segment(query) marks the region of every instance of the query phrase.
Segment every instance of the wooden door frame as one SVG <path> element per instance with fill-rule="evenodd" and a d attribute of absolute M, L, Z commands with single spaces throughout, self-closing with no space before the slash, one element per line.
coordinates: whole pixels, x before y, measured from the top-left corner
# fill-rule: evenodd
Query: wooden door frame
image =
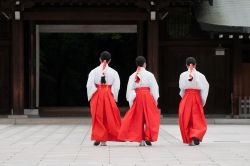
<path fill-rule="evenodd" d="M 146 56 L 148 60 L 148 67 L 155 75 L 158 80 L 158 75 L 159 67 L 158 63 L 159 27 L 158 20 L 152 21 L 149 20 L 149 14 L 147 11 L 138 9 L 128 10 L 118 10 L 114 9 L 108 10 L 104 9 L 93 13 L 93 10 L 69 11 L 24 11 L 21 15 L 21 20 L 12 20 L 12 38 L 16 40 L 12 40 L 12 72 L 11 76 L 12 80 L 12 102 L 13 114 L 21 115 L 24 114 L 25 103 L 25 97 L 24 93 L 25 89 L 24 76 L 24 68 L 23 64 L 24 60 L 24 21 L 30 23 L 30 42 L 31 46 L 30 55 L 31 53 L 30 59 L 29 84 L 32 88 L 28 91 L 30 96 L 28 106 L 30 108 L 37 108 L 37 102 L 35 99 L 35 91 L 37 84 L 35 71 L 34 66 L 34 62 L 38 60 L 34 57 L 36 51 L 34 42 L 38 40 L 34 36 L 35 33 L 37 33 L 34 27 L 37 24 L 41 23 L 56 22 L 54 23 L 64 22 L 69 23 L 74 22 L 77 24 L 85 24 L 102 23 L 114 24 L 123 22 L 125 25 L 129 22 L 135 22 L 138 26 L 138 44 L 137 42 L 138 47 L 137 51 L 138 55 Z M 144 45 L 144 40 L 148 41 Z M 145 51 L 145 45 L 147 48 Z"/>

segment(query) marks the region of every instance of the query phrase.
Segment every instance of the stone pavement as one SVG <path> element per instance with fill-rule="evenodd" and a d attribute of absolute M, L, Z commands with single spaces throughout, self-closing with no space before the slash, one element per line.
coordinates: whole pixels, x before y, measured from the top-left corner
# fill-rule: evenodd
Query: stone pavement
<path fill-rule="evenodd" d="M 192 147 L 182 144 L 179 129 L 177 125 L 161 125 L 159 138 L 159 142 L 153 143 L 153 147 L 139 147 L 137 143 L 123 143 L 109 142 L 107 147 L 94 147 L 90 139 L 91 126 L 87 125 L 12 125 L 2 124 L 0 127 L 0 166 L 199 166 L 250 166 L 250 125 L 209 125 L 207 134 L 205 136 L 203 143 L 199 146 Z"/>

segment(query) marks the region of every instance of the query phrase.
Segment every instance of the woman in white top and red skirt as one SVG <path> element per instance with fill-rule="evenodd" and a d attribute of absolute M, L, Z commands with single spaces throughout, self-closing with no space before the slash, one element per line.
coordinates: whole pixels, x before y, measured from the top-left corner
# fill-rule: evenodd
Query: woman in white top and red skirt
<path fill-rule="evenodd" d="M 159 97 L 159 90 L 158 85 L 155 78 L 153 74 L 146 70 L 146 61 L 144 57 L 140 56 L 136 58 L 137 71 L 133 73 L 130 77 L 128 82 L 127 89 L 126 97 L 128 102 L 129 102 L 130 108 L 126 114 L 123 120 L 119 134 L 119 139 L 123 141 L 140 142 L 140 146 L 145 146 L 145 143 L 150 146 L 152 145 L 151 142 L 157 141 L 158 137 L 159 128 L 160 122 L 160 115 L 159 111 L 157 107 L 157 101 Z"/>
<path fill-rule="evenodd" d="M 118 137 L 119 131 L 121 124 L 121 119 L 119 110 L 116 104 L 120 87 L 120 81 L 118 73 L 108 65 L 111 60 L 111 55 L 108 51 L 101 52 L 100 61 L 101 64 L 90 72 L 87 83 L 87 87 L 88 99 L 90 102 L 90 106 L 92 118 L 92 129 L 91 140 L 95 141 L 93 145 L 97 146 L 101 143 L 102 146 L 106 146 L 106 141 L 118 141 Z"/>
<path fill-rule="evenodd" d="M 192 57 L 188 57 L 186 60 L 187 70 L 180 75 L 179 84 L 180 91 L 180 95 L 182 99 L 179 105 L 179 125 L 183 142 L 183 143 L 188 144 L 192 146 L 199 145 L 203 138 L 207 130 L 207 126 L 204 114 L 204 110 L 203 108 L 206 102 L 207 97 L 209 89 L 209 85 L 204 75 L 196 70 L 196 60 Z"/>

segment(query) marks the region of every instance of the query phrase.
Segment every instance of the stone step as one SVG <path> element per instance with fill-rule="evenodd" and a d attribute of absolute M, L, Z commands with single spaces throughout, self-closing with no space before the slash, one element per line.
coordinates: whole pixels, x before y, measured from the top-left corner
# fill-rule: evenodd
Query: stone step
<path fill-rule="evenodd" d="M 0 120 L 0 124 L 35 124 L 65 124 L 69 125 L 70 124 L 74 125 L 79 124 L 91 124 L 91 118 L 89 117 L 37 117 L 13 116 L 9 116 L 9 118 L 5 117 L 1 117 Z M 240 119 L 222 118 L 207 118 L 206 120 L 208 124 L 218 124 L 237 125 L 250 125 L 250 119 Z M 163 117 L 165 118 L 161 118 L 161 124 L 178 124 L 178 118 L 167 118 Z"/>

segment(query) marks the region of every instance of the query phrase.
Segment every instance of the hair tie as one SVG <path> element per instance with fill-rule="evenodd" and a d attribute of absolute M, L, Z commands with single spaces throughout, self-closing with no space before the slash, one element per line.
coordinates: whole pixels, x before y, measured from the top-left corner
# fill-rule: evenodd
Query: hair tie
<path fill-rule="evenodd" d="M 103 70 L 102 68 L 103 72 L 105 70 L 107 63 L 105 59 L 103 62 Z"/>
<path fill-rule="evenodd" d="M 140 82 L 139 71 L 140 73 L 141 68 L 142 67 L 138 66 L 136 72 L 135 82 L 138 83 Z"/>
<path fill-rule="evenodd" d="M 105 78 L 104 71 L 106 67 L 107 64 L 105 59 L 102 64 L 103 64 L 102 71 L 101 84 L 106 84 L 106 79 Z"/>
<path fill-rule="evenodd" d="M 189 75 L 189 79 L 187 80 L 192 81 L 193 79 L 192 73 L 193 69 L 193 64 L 190 64 L 189 67 L 190 72 Z"/>
<path fill-rule="evenodd" d="M 192 73 L 193 68 L 193 64 L 190 64 L 189 67 L 189 68 Z"/>

